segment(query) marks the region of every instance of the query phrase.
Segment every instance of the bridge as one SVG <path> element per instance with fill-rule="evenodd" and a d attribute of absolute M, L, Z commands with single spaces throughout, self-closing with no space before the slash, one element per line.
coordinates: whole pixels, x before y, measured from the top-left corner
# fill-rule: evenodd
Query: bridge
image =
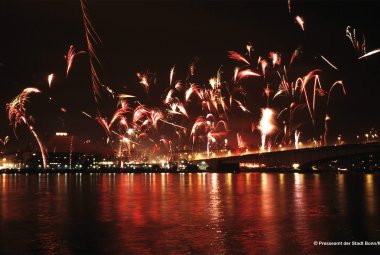
<path fill-rule="evenodd" d="M 267 167 L 281 167 L 288 168 L 293 167 L 296 163 L 301 168 L 306 167 L 310 167 L 314 164 L 342 158 L 356 157 L 357 156 L 375 154 L 380 154 L 380 142 L 372 142 L 374 143 L 349 144 L 334 146 L 327 146 L 311 148 L 297 149 L 278 151 L 259 153 L 246 154 L 215 158 L 211 158 L 200 160 L 194 160 L 193 162 L 198 164 L 203 161 L 212 169 L 217 169 L 224 166 L 230 166 L 244 163 L 249 164 L 249 163 Z"/>

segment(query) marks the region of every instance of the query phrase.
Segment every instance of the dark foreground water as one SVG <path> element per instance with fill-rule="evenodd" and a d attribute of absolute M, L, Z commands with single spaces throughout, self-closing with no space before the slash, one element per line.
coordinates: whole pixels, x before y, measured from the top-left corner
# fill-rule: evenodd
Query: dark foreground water
<path fill-rule="evenodd" d="M 276 174 L 257 173 L 219 174 L 214 173 L 194 174 L 100 174 L 0 175 L 0 254 L 7 254 L 158 254 L 323 254 L 347 254 L 380 253 L 380 175 L 370 174 Z M 346 241 L 351 244 L 330 246 L 314 245 L 315 241 L 319 242 Z M 379 241 L 378 245 L 353 245 L 352 241 Z"/>

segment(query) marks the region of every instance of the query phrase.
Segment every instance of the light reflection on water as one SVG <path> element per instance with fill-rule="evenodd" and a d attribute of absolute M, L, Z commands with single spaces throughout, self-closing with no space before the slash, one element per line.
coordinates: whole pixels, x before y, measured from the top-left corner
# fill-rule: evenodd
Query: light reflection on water
<path fill-rule="evenodd" d="M 234 254 L 238 253 L 255 254 L 334 253 L 378 253 L 380 246 L 350 247 L 337 246 L 333 247 L 314 246 L 312 241 L 380 241 L 379 193 L 380 174 L 284 174 L 258 173 L 222 174 L 216 173 L 166 174 L 58 174 L 0 175 L 1 192 L 0 197 L 1 226 L 0 231 L 0 253 L 34 254 L 99 253 L 138 254 L 162 253 L 169 254 L 196 253 L 213 254 Z"/>

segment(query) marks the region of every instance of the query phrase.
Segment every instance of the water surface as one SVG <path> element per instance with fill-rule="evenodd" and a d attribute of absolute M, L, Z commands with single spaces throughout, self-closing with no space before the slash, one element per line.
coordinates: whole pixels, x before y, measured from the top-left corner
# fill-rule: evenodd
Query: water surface
<path fill-rule="evenodd" d="M 380 203 L 379 196 L 380 174 L 299 174 L 251 173 L 229 174 L 214 173 L 172 174 L 157 174 L 9 174 L 0 175 L 0 254 L 7 254 L 151 254 L 297 254 L 304 253 L 349 254 L 380 253 L 380 246 L 314 246 L 314 241 L 380 241 Z"/>

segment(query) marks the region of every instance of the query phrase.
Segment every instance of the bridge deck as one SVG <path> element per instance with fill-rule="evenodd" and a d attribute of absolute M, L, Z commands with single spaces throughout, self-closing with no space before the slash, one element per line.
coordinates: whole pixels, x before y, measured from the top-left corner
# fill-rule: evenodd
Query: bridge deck
<path fill-rule="evenodd" d="M 256 153 L 233 156 L 225 157 L 203 159 L 201 160 L 195 160 L 192 162 L 196 163 L 204 161 L 210 166 L 215 169 L 220 164 L 243 163 L 250 163 L 267 166 L 268 167 L 290 167 L 294 164 L 304 165 L 308 165 L 313 163 L 337 158 L 346 157 L 376 153 L 380 153 L 380 142 L 374 143 L 350 144 L 335 146 L 330 146 L 310 148 L 278 151 L 261 153 Z"/>

